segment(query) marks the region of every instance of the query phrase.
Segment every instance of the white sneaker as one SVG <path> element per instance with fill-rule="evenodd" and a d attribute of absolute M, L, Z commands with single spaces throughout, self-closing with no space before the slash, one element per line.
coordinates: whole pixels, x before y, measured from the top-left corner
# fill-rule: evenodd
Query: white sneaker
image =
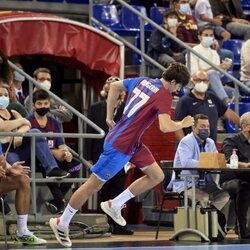
<path fill-rule="evenodd" d="M 125 207 L 126 206 L 123 206 L 119 208 L 115 209 L 111 207 L 112 203 L 112 202 L 110 199 L 109 201 L 103 202 L 100 203 L 101 209 L 112 218 L 115 222 L 121 226 L 125 226 L 126 224 L 126 220 L 122 217 L 121 213 L 121 209 Z"/>
<path fill-rule="evenodd" d="M 69 230 L 68 228 L 64 229 L 58 227 L 59 222 L 59 218 L 51 218 L 49 222 L 50 226 L 53 231 L 58 242 L 63 246 L 67 247 L 71 247 L 72 245 L 72 243 L 69 237 Z"/>

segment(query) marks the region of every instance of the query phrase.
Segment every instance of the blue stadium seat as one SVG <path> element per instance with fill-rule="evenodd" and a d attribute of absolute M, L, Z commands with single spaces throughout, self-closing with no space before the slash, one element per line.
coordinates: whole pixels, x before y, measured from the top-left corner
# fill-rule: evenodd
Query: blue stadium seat
<path fill-rule="evenodd" d="M 118 30 L 123 29 L 120 23 L 120 21 L 117 9 L 115 5 L 108 5 L 97 4 L 93 5 L 93 17 L 106 26 L 115 31 Z"/>
<path fill-rule="evenodd" d="M 250 10 L 250 0 L 241 0 L 241 6 L 243 10 Z"/>
<path fill-rule="evenodd" d="M 230 39 L 223 42 L 223 48 L 230 50 L 234 53 L 234 69 L 239 69 L 241 64 L 241 60 L 240 58 L 241 52 L 241 48 L 244 42 L 243 40 L 235 39 Z"/>
<path fill-rule="evenodd" d="M 126 7 L 122 7 L 121 12 L 121 24 L 125 27 L 123 28 L 127 31 L 128 35 L 132 35 L 133 36 L 139 33 L 140 31 L 140 17 L 127 8 Z M 133 6 L 136 10 L 141 12 L 143 15 L 147 17 L 147 13 L 145 7 L 143 6 Z M 145 32 L 151 32 L 152 30 L 151 26 L 147 23 L 145 25 Z"/>
<path fill-rule="evenodd" d="M 250 110 L 250 102 L 240 102 L 239 105 L 239 116 L 240 116 L 246 112 L 249 112 Z M 227 133 L 235 133 L 235 128 L 234 124 L 229 121 L 230 120 L 225 120 L 225 125 Z M 235 105 L 236 104 L 232 103 L 229 105 L 230 109 L 235 110 Z M 250 99 L 248 99 L 246 100 L 250 101 Z"/>
<path fill-rule="evenodd" d="M 134 65 L 140 65 L 141 63 L 141 55 L 135 52 L 133 52 L 133 61 Z M 140 42 L 140 36 L 138 35 L 134 37 L 134 46 L 135 46 L 139 49 L 141 49 Z M 148 44 L 149 42 L 149 38 L 151 37 L 147 36 L 145 38 L 145 54 L 147 51 Z"/>
<path fill-rule="evenodd" d="M 151 7 L 150 10 L 150 18 L 155 22 L 160 25 L 163 23 L 163 16 L 164 12 L 168 9 L 164 7 L 159 7 L 153 6 L 155 7 Z"/>

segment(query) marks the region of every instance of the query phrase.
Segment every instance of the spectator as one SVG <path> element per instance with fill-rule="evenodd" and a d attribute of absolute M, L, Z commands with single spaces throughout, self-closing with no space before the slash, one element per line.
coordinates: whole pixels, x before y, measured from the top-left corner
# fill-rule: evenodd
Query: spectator
<path fill-rule="evenodd" d="M 48 243 L 46 240 L 39 238 L 29 231 L 27 224 L 30 200 L 30 184 L 28 175 L 30 171 L 30 168 L 22 165 L 23 162 L 15 162 L 12 166 L 7 163 L 3 154 L 2 148 L 0 143 L 0 196 L 6 195 L 8 192 L 16 191 L 15 202 L 15 206 L 17 214 L 17 229 L 15 239 L 15 243 L 26 245 L 40 245 Z"/>
<path fill-rule="evenodd" d="M 9 103 L 9 97 L 8 86 L 4 85 L 5 86 L 0 86 L 0 132 L 9 132 L 13 131 L 22 133 L 31 132 L 35 132 L 39 133 L 40 131 L 33 129 L 30 130 L 31 125 L 29 121 L 21 116 L 19 113 L 13 110 L 6 110 Z M 36 141 L 35 145 L 36 151 L 36 156 L 40 162 L 45 171 L 48 178 L 54 178 L 61 179 L 67 177 L 69 174 L 59 168 L 52 155 L 44 138 L 42 137 L 36 137 Z M 0 138 L 4 151 L 5 153 L 8 147 L 10 147 L 9 151 L 7 155 L 7 159 L 10 164 L 13 164 L 18 161 L 30 161 L 30 139 L 27 137 L 17 137 L 17 136 L 12 139 L 8 136 Z"/>
<path fill-rule="evenodd" d="M 250 52 L 250 39 L 246 40 L 248 41 L 245 41 L 241 49 L 241 75 L 240 80 L 246 84 L 246 86 L 250 87 L 250 60 L 249 56 Z M 250 94 L 249 92 L 248 95 Z"/>
<path fill-rule="evenodd" d="M 26 118 L 30 121 L 32 129 L 37 129 L 44 133 L 48 132 L 61 133 L 61 123 L 57 120 L 46 114 L 48 114 L 50 107 L 50 98 L 48 93 L 41 89 L 37 90 L 33 93 L 33 105 L 34 113 Z M 74 160 L 65 143 L 62 137 L 55 137 L 53 138 L 46 138 L 48 146 L 57 162 L 58 166 L 65 171 L 70 173 L 72 178 L 78 177 L 78 173 L 82 165 L 75 158 Z M 53 199 L 45 203 L 47 208 L 52 214 L 59 213 L 64 209 L 66 203 L 64 199 L 66 194 L 70 189 L 73 183 L 47 183 L 53 196 Z M 43 167 L 41 172 L 46 176 Z"/>
<path fill-rule="evenodd" d="M 192 128 L 192 132 L 181 139 L 176 152 L 174 160 L 174 167 L 178 167 L 185 168 L 186 166 L 191 167 L 198 168 L 198 164 L 200 156 L 200 152 L 217 152 L 215 144 L 213 140 L 209 138 L 210 128 L 209 120 L 208 116 L 201 114 L 196 114 L 194 117 L 194 124 Z M 229 194 L 221 189 L 218 185 L 211 174 L 205 174 L 204 179 L 197 181 L 195 191 L 195 197 L 197 201 L 199 201 L 202 207 L 208 207 L 210 203 L 219 210 L 221 210 L 229 200 Z M 172 180 L 168 188 L 173 188 L 173 191 L 182 192 L 184 191 L 184 181 L 180 180 L 172 181 L 175 179 L 175 175 L 173 171 Z M 195 174 L 195 171 L 183 170 L 180 174 Z M 192 189 L 188 189 L 188 196 L 190 200 L 192 197 Z M 191 178 L 188 181 L 188 187 L 191 187 Z M 222 228 L 223 231 L 226 229 Z M 221 230 L 219 231 L 223 233 Z"/>
<path fill-rule="evenodd" d="M 164 66 L 166 67 L 172 62 L 177 61 L 182 63 L 185 64 L 185 56 L 183 52 L 183 48 L 180 47 L 178 43 L 177 43 L 157 29 L 155 29 L 151 34 L 148 46 L 148 50 L 147 54 L 153 59 L 154 59 Z M 176 36 L 177 29 L 178 23 L 178 14 L 173 10 L 169 10 L 164 13 L 163 23 L 163 27 L 173 35 Z"/>
<path fill-rule="evenodd" d="M 250 234 L 247 228 L 247 214 L 250 203 L 250 177 L 249 172 L 236 172 L 235 174 L 230 172 L 223 175 L 221 180 L 223 189 L 236 194 L 237 214 L 236 213 L 239 224 L 240 236 L 243 239 L 250 239 Z M 239 160 L 239 168 L 250 168 L 250 112 L 246 112 L 241 116 L 240 120 L 240 124 L 242 131 L 236 134 L 231 137 L 227 137 L 224 141 L 222 145 L 222 151 L 225 155 L 226 159 L 229 164 L 230 160 L 230 157 L 232 153 L 233 149 L 237 149 L 237 153 Z"/>
<path fill-rule="evenodd" d="M 209 0 L 197 0 L 195 7 L 195 18 L 196 18 L 199 29 L 205 26 L 209 26 L 213 28 L 214 30 L 215 37 L 218 39 L 222 39 L 223 41 L 227 40 L 231 38 L 231 34 L 224 28 L 222 26 L 222 22 L 219 17 L 214 18 Z"/>
<path fill-rule="evenodd" d="M 72 112 L 65 107 L 54 101 L 52 99 L 51 102 L 50 114 L 54 116 L 54 118 L 58 119 L 62 122 L 68 122 L 71 120 L 73 116 Z M 52 81 L 51 74 L 50 70 L 47 68 L 39 68 L 35 70 L 33 74 L 34 78 L 38 83 L 42 84 L 42 86 L 49 90 L 50 90 Z M 28 106 L 30 102 L 32 103 L 28 96 L 25 101 L 25 106 L 28 110 Z M 38 89 L 35 86 L 34 91 Z"/>
<path fill-rule="evenodd" d="M 200 70 L 206 71 L 209 79 L 210 86 L 213 91 L 219 98 L 221 100 L 227 105 L 229 102 L 229 97 L 232 98 L 234 89 L 226 86 L 227 94 L 221 81 L 221 74 L 204 61 L 192 53 L 191 52 L 190 59 L 191 75 Z M 199 36 L 200 44 L 193 47 L 194 50 L 199 54 L 210 60 L 213 63 L 225 70 L 227 70 L 231 67 L 231 63 L 224 61 L 220 64 L 220 58 L 216 50 L 210 48 L 213 42 L 214 38 L 214 32 L 212 27 L 203 26 L 199 31 Z"/>
<path fill-rule="evenodd" d="M 250 28 L 249 21 L 247 21 L 242 9 L 241 6 L 240 0 L 209 0 L 212 8 L 213 16 L 218 19 L 222 22 L 222 26 L 228 30 L 232 35 L 239 36 L 244 36 L 244 40 L 248 40 L 250 37 Z"/>
<path fill-rule="evenodd" d="M 207 115 L 209 119 L 210 129 L 210 138 L 216 142 L 217 134 L 217 122 L 219 117 L 223 117 L 229 119 L 235 124 L 239 125 L 239 116 L 235 112 L 230 109 L 215 95 L 207 90 L 209 86 L 209 80 L 206 71 L 198 71 L 194 73 L 191 80 L 194 86 L 190 93 L 180 98 L 175 111 L 174 119 L 178 121 L 182 120 L 187 114 L 193 116 L 197 114 L 202 114 Z M 179 142 L 185 135 L 191 132 L 191 127 L 187 128 L 176 131 L 176 137 Z"/>
<path fill-rule="evenodd" d="M 190 46 L 192 47 L 199 43 L 198 32 L 198 28 L 197 23 L 195 19 L 192 15 L 188 0 L 173 0 L 172 3 L 173 8 L 177 11 L 179 17 L 179 21 L 177 31 L 177 37 L 182 41 L 186 43 Z M 226 58 L 230 58 L 233 63 L 234 59 L 234 54 L 230 50 L 219 48 L 219 44 L 215 41 L 212 45 L 211 48 L 216 49 L 219 55 L 221 60 L 223 60 Z"/>
<path fill-rule="evenodd" d="M 110 76 L 106 81 L 100 94 L 104 99 L 90 106 L 88 116 L 89 119 L 104 130 L 107 135 L 109 129 L 106 123 L 106 103 L 110 85 L 111 82 L 119 81 L 120 79 L 118 77 L 114 77 Z M 125 184 L 126 178 L 126 174 L 124 168 L 114 176 L 109 182 L 105 183 L 100 192 L 100 202 L 105 201 L 113 198 L 123 191 Z M 86 159 L 90 161 L 92 165 L 96 163 L 103 150 L 104 139 L 88 139 L 86 142 Z M 110 231 L 112 234 L 129 235 L 134 232 L 125 226 L 121 226 L 116 223 L 112 220 L 109 220 L 110 227 Z M 122 115 L 125 106 L 124 99 L 124 95 L 121 95 L 117 101 L 117 104 L 114 113 L 114 121 L 117 122 L 119 121 Z M 96 131 L 88 125 L 87 130 L 88 133 L 93 133 Z"/>

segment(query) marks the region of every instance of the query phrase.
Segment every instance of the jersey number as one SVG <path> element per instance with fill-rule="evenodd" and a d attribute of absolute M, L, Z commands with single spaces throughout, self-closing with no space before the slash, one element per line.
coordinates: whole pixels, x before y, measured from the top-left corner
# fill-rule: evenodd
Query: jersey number
<path fill-rule="evenodd" d="M 124 113 L 125 113 L 131 105 L 136 98 L 140 98 L 140 99 L 131 109 L 128 113 L 127 115 L 128 119 L 130 117 L 139 109 L 147 102 L 150 97 L 143 92 L 137 88 L 136 87 L 133 91 L 134 95 L 133 96 L 130 100 L 126 107 L 125 106 Z"/>

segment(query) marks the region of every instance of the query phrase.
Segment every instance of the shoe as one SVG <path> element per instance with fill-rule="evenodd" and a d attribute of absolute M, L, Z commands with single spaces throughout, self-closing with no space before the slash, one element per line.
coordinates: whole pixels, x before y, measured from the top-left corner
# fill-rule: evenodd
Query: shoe
<path fill-rule="evenodd" d="M 59 218 L 51 218 L 49 222 L 50 226 L 54 233 L 57 240 L 62 246 L 67 247 L 71 247 L 72 245 L 72 243 L 69 237 L 69 229 L 67 228 L 65 229 L 59 228 L 58 223 L 59 225 Z"/>
<path fill-rule="evenodd" d="M 71 175 L 70 174 L 70 173 L 67 172 L 57 167 L 55 168 L 54 168 L 50 171 L 46 177 L 46 178 L 61 179 L 65 178 Z"/>
<path fill-rule="evenodd" d="M 58 209 L 55 205 L 48 201 L 47 202 L 46 200 L 45 205 L 48 211 L 52 214 L 56 214 L 58 211 Z"/>
<path fill-rule="evenodd" d="M 103 202 L 100 203 L 101 209 L 113 219 L 118 225 L 122 226 L 126 226 L 126 220 L 122 217 L 121 213 L 121 209 L 125 207 L 126 206 L 123 206 L 119 208 L 115 209 L 111 207 L 112 203 L 112 202 L 110 199 L 109 201 Z"/>
<path fill-rule="evenodd" d="M 111 230 L 111 233 L 115 235 L 133 235 L 134 233 L 134 231 L 128 228 L 127 227 L 127 226 L 114 225 Z"/>
<path fill-rule="evenodd" d="M 17 244 L 28 245 L 43 245 L 47 243 L 47 241 L 43 239 L 39 238 L 33 234 L 29 235 L 25 235 L 21 236 L 16 235 L 15 238 L 14 242 Z"/>

